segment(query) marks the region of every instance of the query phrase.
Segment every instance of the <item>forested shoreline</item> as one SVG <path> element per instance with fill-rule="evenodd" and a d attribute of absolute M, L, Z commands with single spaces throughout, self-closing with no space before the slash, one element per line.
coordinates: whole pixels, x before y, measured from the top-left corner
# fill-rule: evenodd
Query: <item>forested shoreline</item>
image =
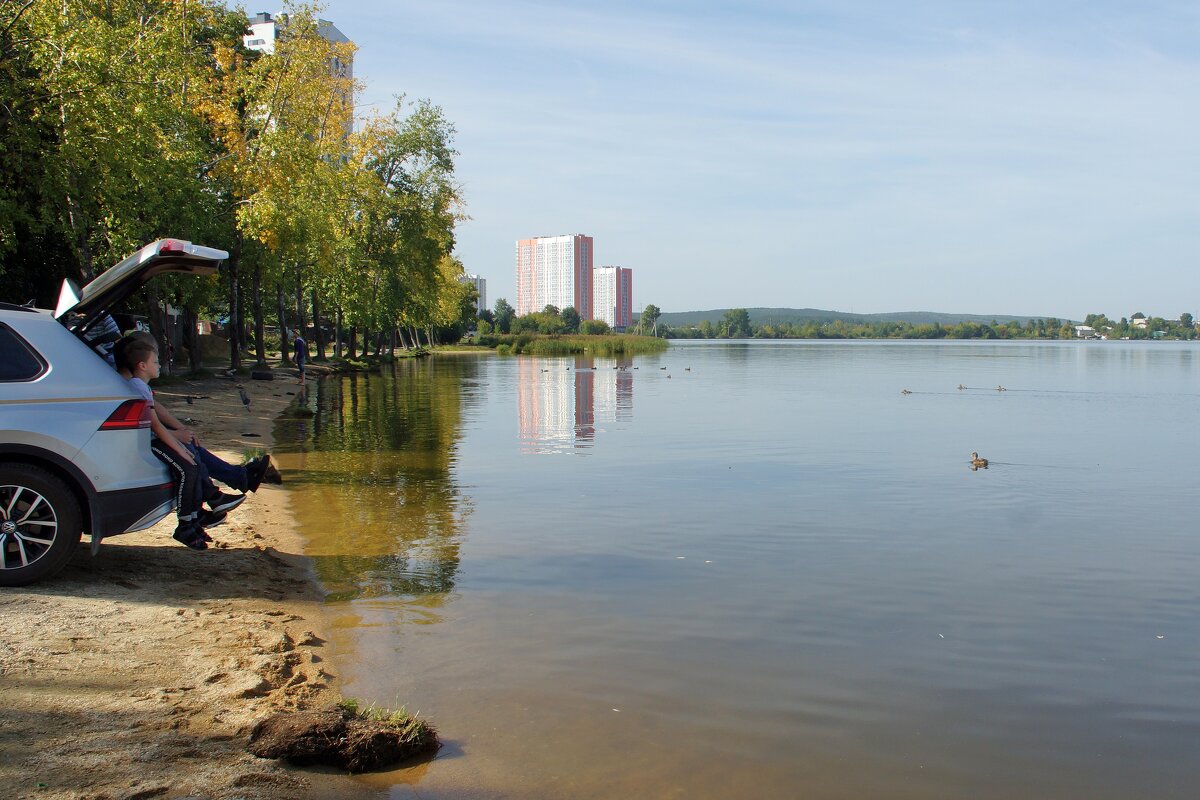
<path fill-rule="evenodd" d="M 266 362 L 266 328 L 313 330 L 315 356 L 324 358 L 327 346 L 349 356 L 395 342 L 412 345 L 435 337 L 437 329 L 464 330 L 474 316 L 474 289 L 460 280 L 464 267 L 453 255 L 455 225 L 465 217 L 455 175 L 454 127 L 432 101 L 398 99 L 394 109 L 354 121 L 354 97 L 361 87 L 342 66 L 353 60 L 353 44 L 336 44 L 319 35 L 318 6 L 293 6 L 273 55 L 244 48 L 245 12 L 213 0 L 115 0 L 101 5 L 80 0 L 29 1 L 0 6 L 0 239 L 0 279 L 4 300 L 52 306 L 63 277 L 83 284 L 150 241 L 178 237 L 229 251 L 227 266 L 217 278 L 156 279 L 132 311 L 148 314 L 154 330 L 163 330 L 167 305 L 178 310 L 193 367 L 199 366 L 198 318 L 228 320 L 230 366 L 239 367 L 245 357 Z"/>
<path fill-rule="evenodd" d="M 829 320 L 815 319 L 798 322 L 781 322 L 753 323 L 746 309 L 730 309 L 715 323 L 705 320 L 697 325 L 661 327 L 660 333 L 667 338 L 680 339 L 758 338 L 767 339 L 1074 339 L 1080 336 L 1074 323 L 1053 318 L 1028 320 L 1023 324 L 1017 321 L 983 323 L 966 321 L 951 325 L 939 323 L 916 324 L 903 321 L 869 322 L 848 322 L 839 319 Z M 1194 340 L 1199 335 L 1192 314 L 1183 312 L 1177 320 L 1149 317 L 1139 312 L 1114 322 L 1102 314 L 1088 314 L 1083 324 L 1094 332 L 1086 338 L 1131 339 L 1171 339 Z"/>

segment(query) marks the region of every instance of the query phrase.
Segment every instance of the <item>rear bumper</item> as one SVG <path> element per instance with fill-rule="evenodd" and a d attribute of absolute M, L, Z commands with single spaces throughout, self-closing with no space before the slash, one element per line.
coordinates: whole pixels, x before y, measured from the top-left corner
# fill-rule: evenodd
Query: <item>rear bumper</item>
<path fill-rule="evenodd" d="M 101 537 L 106 537 L 150 527 L 172 511 L 174 499 L 172 484 L 168 482 L 153 486 L 99 493 L 95 498 L 93 532 L 98 531 Z"/>

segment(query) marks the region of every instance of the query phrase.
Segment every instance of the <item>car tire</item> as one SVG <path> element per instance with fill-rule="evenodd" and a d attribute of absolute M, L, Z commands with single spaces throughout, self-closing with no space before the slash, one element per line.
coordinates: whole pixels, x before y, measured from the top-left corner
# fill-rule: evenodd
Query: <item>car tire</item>
<path fill-rule="evenodd" d="M 46 578 L 60 571 L 68 562 L 80 541 L 82 532 L 82 516 L 77 498 L 64 481 L 41 468 L 24 464 L 0 465 L 0 586 L 21 586 Z"/>

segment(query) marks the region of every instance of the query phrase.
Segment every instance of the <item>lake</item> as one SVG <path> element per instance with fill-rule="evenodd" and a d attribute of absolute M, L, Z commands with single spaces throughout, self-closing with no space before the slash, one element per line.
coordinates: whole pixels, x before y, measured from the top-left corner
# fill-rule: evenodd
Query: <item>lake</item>
<path fill-rule="evenodd" d="M 1064 798 L 1195 797 L 1200 767 L 1200 539 L 1195 535 L 1200 348 L 1190 343 L 1085 342 L 715 341 L 674 343 L 664 354 L 622 360 L 444 355 L 322 381 L 306 397 L 316 416 L 284 419 L 277 426 L 278 458 L 333 619 L 329 651 L 345 695 L 386 707 L 403 705 L 435 722 L 446 744 L 431 763 L 359 779 L 365 796 L 426 798 Z M 987 470 L 970 468 L 972 450 L 991 461 Z"/>

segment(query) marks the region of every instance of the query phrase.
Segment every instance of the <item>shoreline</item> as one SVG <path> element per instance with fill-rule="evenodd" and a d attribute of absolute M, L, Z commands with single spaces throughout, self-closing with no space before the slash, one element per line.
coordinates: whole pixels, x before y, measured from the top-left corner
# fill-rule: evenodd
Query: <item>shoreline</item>
<path fill-rule="evenodd" d="M 244 748 L 254 723 L 276 711 L 319 707 L 338 700 L 337 678 L 326 661 L 323 598 L 282 487 L 264 485 L 210 532 L 215 541 L 206 552 L 192 551 L 172 540 L 174 514 L 147 530 L 105 539 L 96 558 L 91 557 L 86 535 L 67 567 L 55 578 L 0 592 L 0 779 L 10 798 L 109 800 L 161 797 L 229 798 L 348 797 L 362 790 L 340 773 L 298 768 L 250 755 Z M 245 450 L 273 448 L 273 425 L 298 390 L 291 371 L 280 371 L 275 381 L 214 377 L 176 378 L 155 389 L 159 400 L 194 429 L 203 445 L 227 460 L 239 463 Z M 249 412 L 241 403 L 238 384 L 251 396 Z"/>

